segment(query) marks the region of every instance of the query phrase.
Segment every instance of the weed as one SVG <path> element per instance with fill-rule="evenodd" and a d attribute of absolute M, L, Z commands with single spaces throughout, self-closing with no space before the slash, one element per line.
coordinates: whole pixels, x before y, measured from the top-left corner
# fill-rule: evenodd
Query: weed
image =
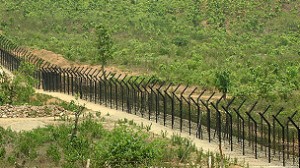
<path fill-rule="evenodd" d="M 146 125 L 145 128 L 148 133 L 151 129 L 152 125 L 152 122 L 150 125 Z"/>
<path fill-rule="evenodd" d="M 16 157 L 12 155 L 10 156 L 9 157 L 8 155 L 7 160 L 9 164 L 14 164 L 16 161 Z"/>
<path fill-rule="evenodd" d="M 128 124 L 133 126 L 134 125 L 135 125 L 134 121 L 132 120 L 131 119 L 128 123 Z"/>
<path fill-rule="evenodd" d="M 52 144 L 48 147 L 47 152 L 48 157 L 50 157 L 56 164 L 57 166 L 61 158 L 60 152 L 57 146 L 53 144 Z"/>
<path fill-rule="evenodd" d="M 165 130 L 166 131 L 161 130 L 161 134 L 162 138 L 166 138 L 167 136 L 167 131 Z"/>
<path fill-rule="evenodd" d="M 96 115 L 99 119 L 101 116 L 101 112 L 100 111 L 96 111 Z"/>
<path fill-rule="evenodd" d="M 0 159 L 6 158 L 5 157 L 6 151 L 4 147 L 1 145 L 0 146 Z"/>

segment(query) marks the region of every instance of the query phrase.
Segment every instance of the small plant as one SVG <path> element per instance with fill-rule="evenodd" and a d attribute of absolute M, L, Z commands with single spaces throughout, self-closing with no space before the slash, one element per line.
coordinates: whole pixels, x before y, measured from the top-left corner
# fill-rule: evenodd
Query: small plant
<path fill-rule="evenodd" d="M 58 165 L 59 162 L 61 158 L 60 152 L 57 146 L 53 144 L 51 144 L 47 150 L 47 155 Z"/>
<path fill-rule="evenodd" d="M 13 155 L 9 156 L 8 156 L 7 160 L 9 164 L 14 164 L 16 161 L 16 157 Z"/>
<path fill-rule="evenodd" d="M 76 138 L 78 128 L 78 124 L 80 115 L 82 114 L 84 109 L 85 109 L 85 105 L 80 105 L 78 101 L 76 104 L 74 100 L 73 100 L 69 103 L 68 108 L 68 109 L 72 111 L 73 113 L 74 111 L 74 118 L 75 116 L 74 123 L 74 127 L 72 131 L 71 138 L 71 140 L 74 140 L 75 136 Z M 78 100 L 78 96 L 77 95 L 75 99 Z"/>
<path fill-rule="evenodd" d="M 96 111 L 96 115 L 99 119 L 101 116 L 101 112 L 100 111 Z"/>
<path fill-rule="evenodd" d="M 210 158 L 211 156 L 211 166 L 212 168 L 215 167 L 215 160 L 214 153 L 211 153 Z"/>
<path fill-rule="evenodd" d="M 151 129 L 152 125 L 152 123 L 149 125 L 145 125 L 145 127 L 143 122 L 142 121 L 140 126 L 142 130 L 143 129 L 145 129 L 148 133 Z"/>
<path fill-rule="evenodd" d="M 70 117 L 68 115 L 64 114 L 62 115 L 60 115 L 58 121 L 70 121 Z"/>
<path fill-rule="evenodd" d="M 180 147 L 177 150 L 177 155 L 180 160 L 180 162 L 185 162 L 189 157 L 191 153 L 192 152 L 196 150 L 196 148 L 194 144 L 188 139 L 187 138 L 183 138 L 179 135 L 172 135 L 171 140 L 173 146 L 177 145 Z"/>
<path fill-rule="evenodd" d="M 135 125 L 134 121 L 132 120 L 131 120 L 127 123 L 130 125 Z"/>
<path fill-rule="evenodd" d="M 202 164 L 201 163 L 203 159 L 204 155 L 204 153 L 202 147 L 201 149 L 196 151 L 197 155 L 196 163 Z"/>
<path fill-rule="evenodd" d="M 152 124 L 152 122 L 150 125 L 146 125 L 145 127 L 147 132 L 149 132 L 151 130 Z"/>
<path fill-rule="evenodd" d="M 235 156 L 233 163 L 233 164 L 237 165 L 238 164 L 238 160 Z"/>
<path fill-rule="evenodd" d="M 161 134 L 162 138 L 166 138 L 167 136 L 167 131 L 165 130 L 166 131 L 161 130 Z"/>
<path fill-rule="evenodd" d="M 0 159 L 6 158 L 5 157 L 6 151 L 4 147 L 2 146 L 0 146 Z"/>

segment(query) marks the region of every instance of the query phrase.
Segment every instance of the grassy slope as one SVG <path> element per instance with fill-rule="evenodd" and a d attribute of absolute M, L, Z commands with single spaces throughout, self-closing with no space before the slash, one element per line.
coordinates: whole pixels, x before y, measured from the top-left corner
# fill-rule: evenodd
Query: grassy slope
<path fill-rule="evenodd" d="M 206 166 L 208 162 L 208 157 L 212 155 L 213 161 L 213 166 L 219 167 L 220 163 L 220 154 L 215 154 L 211 152 L 206 152 L 196 149 L 193 143 L 189 140 L 181 137 L 177 135 L 173 135 L 171 139 L 167 139 L 164 135 L 155 135 L 144 128 L 135 125 L 134 121 L 120 120 L 116 123 L 108 122 L 103 122 L 104 118 L 97 122 L 86 117 L 78 126 L 78 130 L 77 137 L 71 140 L 70 134 L 73 128 L 73 124 L 69 122 L 56 126 L 49 126 L 45 128 L 40 128 L 30 131 L 17 133 L 10 130 L 5 130 L 0 126 L 0 168 L 18 167 L 13 164 L 25 162 L 25 167 L 56 167 L 73 168 L 86 167 L 87 160 L 90 159 L 90 168 L 107 167 L 147 167 L 151 166 L 172 167 L 180 165 L 183 166 L 192 163 L 198 166 Z M 224 164 L 227 167 L 241 167 L 236 165 L 237 160 L 225 157 Z"/>
<path fill-rule="evenodd" d="M 175 0 L 126 0 L 122 1 L 104 0 L 82 0 L 77 2 L 58 0 L 27 1 L 15 0 L 5 0 L 0 5 L 1 17 L 0 30 L 20 44 L 36 48 L 44 48 L 62 54 L 69 59 L 94 63 L 94 57 L 97 53 L 94 46 L 96 41 L 94 29 L 96 25 L 101 24 L 105 25 L 111 33 L 115 44 L 114 49 L 114 60 L 110 63 L 120 67 L 129 68 L 133 70 L 139 69 L 142 73 L 150 73 L 160 78 L 178 83 L 188 83 L 210 88 L 214 86 L 215 73 L 221 69 L 228 69 L 233 86 L 229 89 L 232 94 L 253 97 L 264 97 L 271 101 L 283 100 L 299 89 L 300 19 L 300 5 L 297 0 L 284 1 L 274 0 L 265 1 L 255 0 L 251 1 L 237 0 L 233 2 L 226 0 L 187 0 L 183 1 Z M 296 101 L 289 104 L 297 108 Z M 290 99 L 298 96 L 294 94 Z"/>

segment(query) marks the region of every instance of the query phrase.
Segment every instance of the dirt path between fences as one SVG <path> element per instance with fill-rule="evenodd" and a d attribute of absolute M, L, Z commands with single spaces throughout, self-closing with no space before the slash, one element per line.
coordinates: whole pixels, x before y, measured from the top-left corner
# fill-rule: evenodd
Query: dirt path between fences
<path fill-rule="evenodd" d="M 174 134 L 180 135 L 182 137 L 188 138 L 194 142 L 197 148 L 201 148 L 205 151 L 219 152 L 219 147 L 217 143 L 210 143 L 206 140 L 200 140 L 193 136 L 191 136 L 187 133 L 176 130 L 171 129 L 159 124 L 154 121 L 152 121 L 142 118 L 132 114 L 129 114 L 125 112 L 109 108 L 102 105 L 96 104 L 81 99 L 77 101 L 81 104 L 85 104 L 86 108 L 96 112 L 96 111 L 100 111 L 102 115 L 108 120 L 117 121 L 125 118 L 129 120 L 133 120 L 135 123 L 139 124 L 147 125 L 151 125 L 151 132 L 156 134 L 160 134 L 163 132 L 167 132 L 167 137 L 171 137 Z M 52 117 L 48 118 L 14 118 L 10 119 L 6 118 L 0 118 L 0 126 L 6 128 L 10 127 L 13 130 L 17 131 L 26 130 L 30 130 L 39 127 L 43 127 L 49 124 L 56 124 Z M 255 159 L 254 154 L 252 155 L 243 156 L 240 151 L 234 151 L 232 152 L 228 149 L 222 149 L 224 154 L 228 157 L 233 158 L 237 158 L 240 163 L 247 165 L 249 162 L 249 167 L 258 168 L 273 167 L 282 167 L 280 164 L 268 163 L 266 158 Z M 40 93 L 52 96 L 68 102 L 75 99 L 73 96 L 61 93 L 55 92 L 49 92 L 42 90 L 37 89 L 35 93 Z M 3 70 L 10 74 L 10 72 L 4 69 Z"/>
<path fill-rule="evenodd" d="M 167 132 L 167 136 L 170 137 L 174 134 L 176 134 L 181 135 L 181 136 L 192 140 L 198 148 L 202 148 L 203 150 L 208 151 L 219 152 L 219 149 L 218 144 L 214 143 L 210 143 L 206 140 L 200 140 L 193 136 L 191 136 L 187 133 L 182 132 L 165 127 L 159 124 L 154 121 L 150 121 L 132 114 L 129 114 L 125 112 L 113 109 L 111 109 L 102 105 L 96 104 L 83 100 L 78 100 L 80 104 L 85 104 L 86 108 L 87 108 L 93 111 L 100 111 L 103 117 L 104 116 L 109 120 L 118 121 L 119 119 L 123 119 L 125 118 L 129 120 L 133 120 L 135 123 L 139 124 L 148 125 L 152 125 L 151 128 L 151 132 L 155 133 L 156 134 L 161 134 L 162 131 Z M 231 157 L 232 158 L 237 158 L 241 162 L 248 162 L 250 167 L 282 167 L 282 166 L 274 164 L 275 163 L 267 163 L 267 159 L 255 159 L 254 156 L 248 156 L 250 155 L 244 156 L 238 152 L 230 152 L 229 150 L 223 149 L 223 151 L 226 155 Z M 54 97 L 57 97 L 65 101 L 69 101 L 74 100 L 74 97 L 72 96 L 61 93 L 53 92 L 48 92 L 41 90 L 36 90 L 37 93 L 40 93 L 50 95 Z"/>

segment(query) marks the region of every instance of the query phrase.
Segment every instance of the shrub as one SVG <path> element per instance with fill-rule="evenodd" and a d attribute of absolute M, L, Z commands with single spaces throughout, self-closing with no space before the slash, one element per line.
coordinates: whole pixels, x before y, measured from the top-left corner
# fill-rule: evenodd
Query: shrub
<path fill-rule="evenodd" d="M 163 151 L 161 150 L 165 142 L 159 141 L 151 141 L 148 135 L 144 133 L 135 131 L 126 126 L 122 125 L 122 126 L 117 127 L 108 135 L 107 139 L 102 140 L 101 142 L 97 144 L 96 149 L 96 154 L 94 160 L 97 167 L 109 166 L 116 167 L 131 167 L 148 166 L 152 165 L 156 162 L 163 158 Z"/>

